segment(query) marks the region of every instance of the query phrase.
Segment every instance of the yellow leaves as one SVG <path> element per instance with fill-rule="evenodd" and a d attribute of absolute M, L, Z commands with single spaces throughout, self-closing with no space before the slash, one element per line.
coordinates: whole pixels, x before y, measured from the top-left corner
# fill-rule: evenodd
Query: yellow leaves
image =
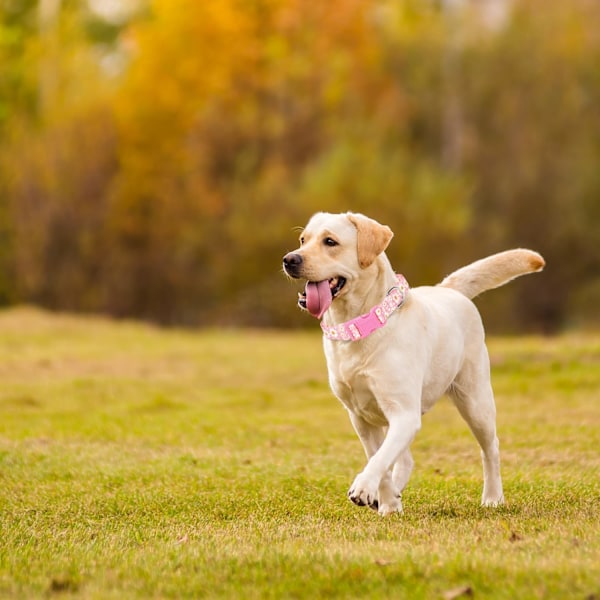
<path fill-rule="evenodd" d="M 248 10 L 242 10 L 236 0 L 202 1 L 186 0 L 155 0 L 150 18 L 136 26 L 130 34 L 137 55 L 116 104 L 118 120 L 122 137 L 122 157 L 131 170 L 126 176 L 138 179 L 149 173 L 187 171 L 190 148 L 186 140 L 202 120 L 211 106 L 241 100 L 240 88 L 247 73 L 251 73 L 256 54 L 253 26 Z"/>
<path fill-rule="evenodd" d="M 139 52 L 132 74 L 132 86 L 146 87 L 145 91 L 151 91 L 154 99 L 166 108 L 185 108 L 189 106 L 198 106 L 214 95 L 225 95 L 229 92 L 233 71 L 247 69 L 253 54 L 251 34 L 252 25 L 248 18 L 247 11 L 239 10 L 235 1 L 227 0 L 198 2 L 194 0 L 154 0 L 152 18 L 135 29 L 134 34 Z"/>

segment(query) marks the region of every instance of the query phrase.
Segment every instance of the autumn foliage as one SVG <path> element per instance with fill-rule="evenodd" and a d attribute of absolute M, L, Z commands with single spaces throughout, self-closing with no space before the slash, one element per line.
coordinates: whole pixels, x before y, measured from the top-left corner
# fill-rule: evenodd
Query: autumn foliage
<path fill-rule="evenodd" d="M 35 1 L 5 10 L 0 37 L 0 237 L 0 297 L 4 303 L 34 302 L 57 309 L 105 312 L 175 324 L 301 325 L 309 322 L 294 307 L 295 288 L 280 273 L 280 257 L 295 246 L 295 231 L 315 210 L 362 211 L 390 225 L 396 234 L 389 253 L 394 265 L 414 284 L 435 283 L 446 273 L 485 254 L 514 246 L 531 246 L 545 255 L 549 266 L 543 275 L 515 285 L 481 302 L 488 321 L 547 330 L 591 318 L 600 295 L 598 242 L 600 226 L 600 9 L 594 1 L 545 2 L 542 12 L 534 0 L 508 2 L 505 14 L 487 15 L 484 3 L 466 3 L 460 8 L 417 0 L 335 0 L 325 3 L 296 0 L 156 0 L 126 20 L 114 24 L 95 14 L 84 3 L 66 2 L 47 24 L 40 27 Z"/>

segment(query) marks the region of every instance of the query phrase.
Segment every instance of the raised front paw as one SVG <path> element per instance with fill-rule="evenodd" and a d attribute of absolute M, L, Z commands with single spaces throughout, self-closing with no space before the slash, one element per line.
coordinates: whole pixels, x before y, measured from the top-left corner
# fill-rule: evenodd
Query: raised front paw
<path fill-rule="evenodd" d="M 361 473 L 355 479 L 348 493 L 349 499 L 358 506 L 369 506 L 374 509 L 378 509 L 378 499 L 377 495 L 378 487 L 378 481 L 368 477 Z"/>

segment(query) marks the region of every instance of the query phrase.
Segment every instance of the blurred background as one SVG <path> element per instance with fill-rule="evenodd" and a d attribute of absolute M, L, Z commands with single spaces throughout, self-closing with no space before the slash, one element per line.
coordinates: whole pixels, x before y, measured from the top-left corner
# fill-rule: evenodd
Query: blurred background
<path fill-rule="evenodd" d="M 595 0 L 341 0 L 0 0 L 0 305 L 31 303 L 57 310 L 104 313 L 174 325 L 316 326 L 314 321 L 296 309 L 296 288 L 281 273 L 281 256 L 297 246 L 298 230 L 316 210 L 363 212 L 392 227 L 396 234 L 387 254 L 412 285 L 435 283 L 450 271 L 487 254 L 519 245 L 538 249 L 548 261 L 545 272 L 518 281 L 477 301 L 490 331 L 554 331 L 600 324 L 600 3 Z"/>

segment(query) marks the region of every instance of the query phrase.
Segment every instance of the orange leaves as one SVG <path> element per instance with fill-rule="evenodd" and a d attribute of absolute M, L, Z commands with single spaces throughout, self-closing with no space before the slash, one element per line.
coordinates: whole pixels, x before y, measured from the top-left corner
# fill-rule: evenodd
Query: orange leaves
<path fill-rule="evenodd" d="M 154 0 L 151 18 L 137 26 L 132 33 L 137 49 L 137 56 L 124 89 L 124 95 L 134 94 L 132 100 L 139 104 L 149 103 L 159 110 L 191 117 L 213 97 L 225 97 L 230 93 L 235 72 L 244 73 L 255 53 L 252 48 L 251 24 L 245 12 L 236 8 L 237 3 L 232 0 L 224 0 L 217 2 L 199 2 L 192 0 Z"/>

